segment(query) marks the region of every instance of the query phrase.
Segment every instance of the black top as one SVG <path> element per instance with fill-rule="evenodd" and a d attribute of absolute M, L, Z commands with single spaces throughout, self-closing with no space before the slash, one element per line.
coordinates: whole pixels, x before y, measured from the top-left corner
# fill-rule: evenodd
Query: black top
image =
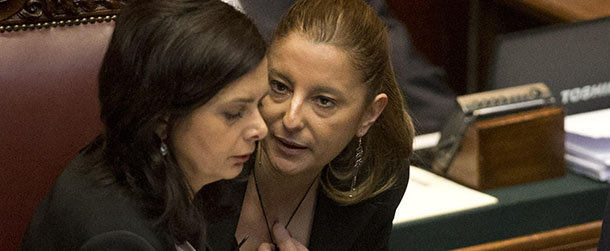
<path fill-rule="evenodd" d="M 322 190 L 318 188 L 313 223 L 308 248 L 315 251 L 328 250 L 338 251 L 345 250 L 389 250 L 388 243 L 395 211 L 399 204 L 407 187 L 409 172 L 409 164 L 405 163 L 402 177 L 394 187 L 372 198 L 353 205 L 343 206 L 328 198 Z M 221 181 L 208 185 L 202 189 L 200 196 L 210 196 L 210 190 L 222 198 L 220 204 L 217 200 L 205 206 L 206 216 L 209 220 L 207 228 L 208 245 L 215 251 L 223 251 L 234 250 L 237 246 L 237 241 L 234 236 L 239 218 L 247 184 L 245 181 L 233 180 Z"/>
<path fill-rule="evenodd" d="M 126 195 L 118 184 L 102 185 L 95 181 L 92 173 L 87 171 L 91 166 L 88 158 L 80 154 L 61 174 L 48 194 L 42 201 L 35 213 L 22 240 L 20 250 L 160 250 L 175 250 L 175 244 L 167 233 L 155 231 L 153 227 L 154 221 L 145 217 L 143 211 L 131 197 Z"/>

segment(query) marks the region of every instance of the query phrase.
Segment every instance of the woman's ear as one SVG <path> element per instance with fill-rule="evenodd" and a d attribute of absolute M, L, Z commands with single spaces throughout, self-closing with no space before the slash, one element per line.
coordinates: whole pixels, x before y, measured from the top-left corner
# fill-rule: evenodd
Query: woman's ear
<path fill-rule="evenodd" d="M 360 126 L 356 134 L 358 138 L 359 137 L 363 137 L 367 133 L 369 129 L 381 114 L 385 108 L 388 102 L 388 96 L 384 93 L 379 93 L 374 99 L 365 112 L 360 123 Z"/>
<path fill-rule="evenodd" d="M 168 133 L 169 115 L 164 115 L 158 119 L 156 131 L 155 130 L 156 133 L 162 141 L 165 141 L 167 138 Z"/>

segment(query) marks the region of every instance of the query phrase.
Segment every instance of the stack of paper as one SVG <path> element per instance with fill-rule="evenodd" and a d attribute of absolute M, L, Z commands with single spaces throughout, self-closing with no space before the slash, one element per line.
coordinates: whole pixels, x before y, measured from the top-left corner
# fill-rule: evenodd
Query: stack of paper
<path fill-rule="evenodd" d="M 492 196 L 469 188 L 417 167 L 411 166 L 409 183 L 406 191 L 396 211 L 393 223 L 397 224 L 409 221 L 466 210 L 479 207 L 491 205 L 498 203 L 498 199 Z"/>
<path fill-rule="evenodd" d="M 605 109 L 583 113 L 567 116 L 565 120 L 565 125 L 566 137 L 565 148 L 566 152 L 565 157 L 567 163 L 567 167 L 576 172 L 598 180 L 607 182 L 610 181 L 610 109 Z"/>

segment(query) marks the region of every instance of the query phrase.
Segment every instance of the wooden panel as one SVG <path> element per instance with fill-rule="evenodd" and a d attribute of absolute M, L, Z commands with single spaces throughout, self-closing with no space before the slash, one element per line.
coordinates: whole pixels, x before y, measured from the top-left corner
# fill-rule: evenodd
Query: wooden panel
<path fill-rule="evenodd" d="M 564 114 L 562 108 L 553 106 L 530 111 L 522 112 L 476 122 L 467 129 L 461 146 L 446 174 L 450 178 L 460 183 L 476 189 L 483 190 L 537 181 L 545 179 L 559 177 L 565 175 L 564 152 L 564 133 L 563 124 Z"/>
<path fill-rule="evenodd" d="M 578 21 L 589 20 L 603 17 L 610 16 L 610 1 L 606 0 L 580 0 L 576 1 L 572 0 L 515 0 L 506 2 L 524 11 L 532 14 L 544 19 L 550 20 L 573 21 Z"/>
<path fill-rule="evenodd" d="M 602 220 L 583 224 L 534 234 L 504 240 L 457 249 L 454 251 L 510 250 L 596 250 L 598 241 L 601 235 Z"/>

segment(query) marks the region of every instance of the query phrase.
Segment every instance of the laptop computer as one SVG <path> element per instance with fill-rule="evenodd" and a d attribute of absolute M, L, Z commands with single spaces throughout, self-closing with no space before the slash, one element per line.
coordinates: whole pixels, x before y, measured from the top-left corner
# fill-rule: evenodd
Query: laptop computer
<path fill-rule="evenodd" d="M 564 106 L 567 115 L 606 108 L 610 107 L 610 17 L 573 23 L 565 23 L 500 35 L 497 39 L 487 83 L 488 89 L 498 89 L 538 82 L 544 82 L 551 90 L 558 104 Z"/>

